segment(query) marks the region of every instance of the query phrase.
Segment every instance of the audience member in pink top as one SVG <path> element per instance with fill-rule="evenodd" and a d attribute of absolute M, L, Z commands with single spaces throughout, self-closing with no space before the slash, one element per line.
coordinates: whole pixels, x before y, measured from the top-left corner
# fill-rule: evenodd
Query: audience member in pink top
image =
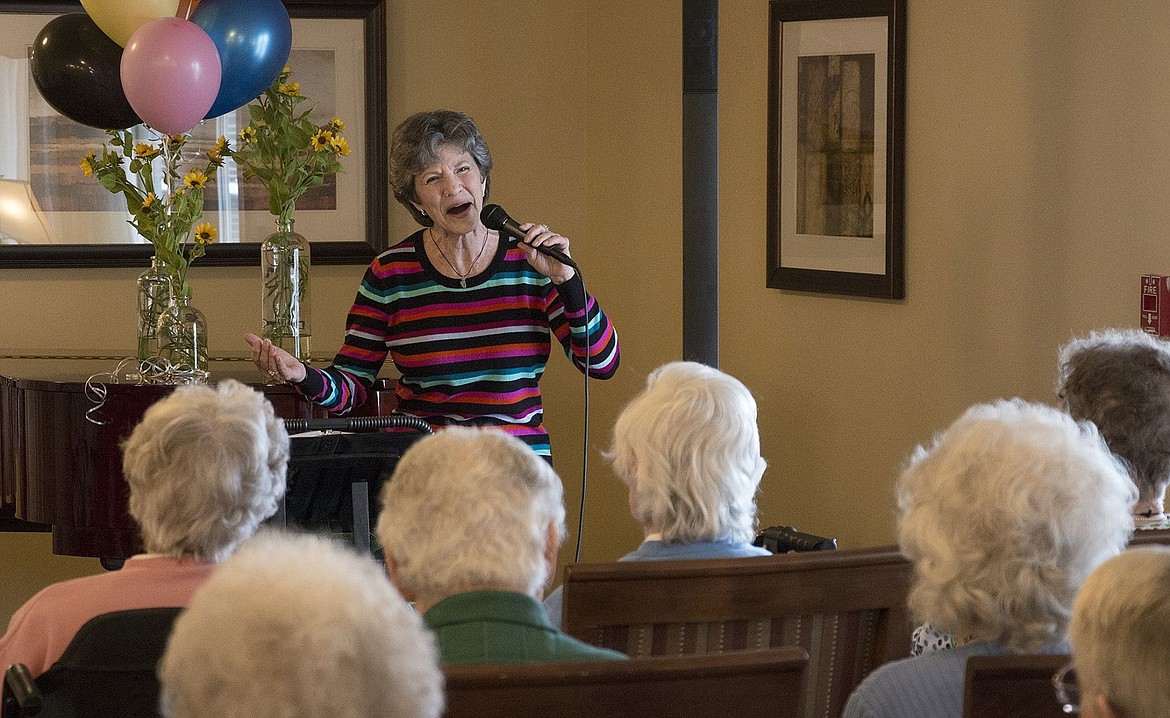
<path fill-rule="evenodd" d="M 137 521 L 147 554 L 130 558 L 120 571 L 57 583 L 37 593 L 13 615 L 6 634 L 0 640 L 0 669 L 17 662 L 26 664 L 34 677 L 44 672 L 60 657 L 79 628 L 92 617 L 115 610 L 186 605 L 196 590 L 207 580 L 216 564 L 227 558 L 237 546 L 254 533 L 259 524 L 274 513 L 284 492 L 288 453 L 288 435 L 264 395 L 230 379 L 214 387 L 185 385 L 150 407 L 123 447 L 123 473 L 130 487 L 129 514 Z"/>

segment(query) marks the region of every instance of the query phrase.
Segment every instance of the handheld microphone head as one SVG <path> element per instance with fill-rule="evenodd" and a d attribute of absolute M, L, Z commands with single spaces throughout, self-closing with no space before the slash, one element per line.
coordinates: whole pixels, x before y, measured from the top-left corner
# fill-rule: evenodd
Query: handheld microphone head
<path fill-rule="evenodd" d="M 507 232 L 522 239 L 524 233 L 519 227 L 519 223 L 512 219 L 504 209 L 499 204 L 486 204 L 481 211 L 481 220 L 486 227 L 493 230 Z"/>
<path fill-rule="evenodd" d="M 489 229 L 508 234 L 523 243 L 526 233 L 515 220 L 511 218 L 501 206 L 496 204 L 486 204 L 481 211 L 481 221 Z M 560 262 L 579 272 L 579 268 L 573 260 L 556 247 L 542 246 L 534 246 L 535 250 Z"/>

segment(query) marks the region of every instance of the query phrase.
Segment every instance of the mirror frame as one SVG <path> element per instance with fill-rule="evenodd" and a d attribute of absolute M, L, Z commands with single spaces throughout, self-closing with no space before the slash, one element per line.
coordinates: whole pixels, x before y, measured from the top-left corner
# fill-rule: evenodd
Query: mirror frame
<path fill-rule="evenodd" d="M 389 201 L 387 153 L 387 91 L 386 0 L 282 0 L 292 18 L 359 19 L 364 20 L 366 155 L 366 241 L 315 243 L 311 251 L 314 265 L 367 264 L 387 246 Z M 140 267 L 149 265 L 154 248 L 147 244 L 100 245 L 57 244 L 53 245 L 0 245 L 0 268 Z M 212 244 L 198 263 L 202 266 L 248 266 L 258 262 L 260 243 Z M 56 0 L 0 0 L 0 14 L 9 13 L 54 15 L 84 11 L 80 3 Z"/>

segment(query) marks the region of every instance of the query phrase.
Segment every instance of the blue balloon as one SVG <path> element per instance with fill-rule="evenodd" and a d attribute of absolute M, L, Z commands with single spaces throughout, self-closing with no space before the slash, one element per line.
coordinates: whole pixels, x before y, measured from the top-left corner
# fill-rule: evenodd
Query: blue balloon
<path fill-rule="evenodd" d="M 288 60 L 292 42 L 292 25 L 287 11 L 281 0 L 202 0 L 189 19 L 210 35 L 219 53 L 222 71 L 222 78 L 218 96 L 205 118 L 210 119 L 231 111 L 248 103 L 260 95 L 282 71 Z"/>

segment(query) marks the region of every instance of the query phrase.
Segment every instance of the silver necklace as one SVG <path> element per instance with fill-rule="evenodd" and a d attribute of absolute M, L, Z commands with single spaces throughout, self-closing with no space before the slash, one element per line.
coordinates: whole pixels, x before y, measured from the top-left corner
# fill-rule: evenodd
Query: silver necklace
<path fill-rule="evenodd" d="M 435 237 L 433 231 L 428 231 L 432 242 L 442 257 L 453 271 L 459 277 L 461 288 L 466 288 L 467 284 L 467 279 L 474 271 L 479 261 L 483 256 L 489 237 L 486 235 L 479 252 L 466 273 L 461 273 L 445 254 Z"/>

